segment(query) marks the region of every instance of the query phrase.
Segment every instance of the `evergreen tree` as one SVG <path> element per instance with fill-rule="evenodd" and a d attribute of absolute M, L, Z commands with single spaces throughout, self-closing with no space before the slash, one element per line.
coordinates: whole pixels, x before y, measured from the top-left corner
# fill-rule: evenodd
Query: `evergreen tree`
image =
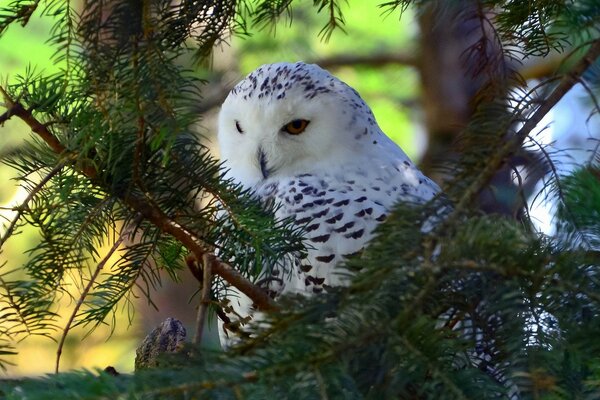
<path fill-rule="evenodd" d="M 186 264 L 204 286 L 203 301 L 223 299 L 225 281 L 250 296 L 267 317 L 249 338 L 223 354 L 192 347 L 130 377 L 80 371 L 2 384 L 0 395 L 7 398 L 170 398 L 401 398 L 596 397 L 600 392 L 600 303 L 598 283 L 600 222 L 600 155 L 596 151 L 569 176 L 558 176 L 549 155 L 544 161 L 558 206 L 556 235 L 538 234 L 527 221 L 483 214 L 476 205 L 479 194 L 514 155 L 535 143 L 530 132 L 576 83 L 584 83 L 597 112 L 600 5 L 594 0 L 472 1 L 453 17 L 476 22 L 478 40 L 463 54 L 482 83 L 472 117 L 462 134 L 460 158 L 448 170 L 445 194 L 420 208 L 402 203 L 381 227 L 369 248 L 344 266 L 354 275 L 351 285 L 309 299 L 288 295 L 275 303 L 253 284 L 262 268 L 270 268 L 289 252 L 303 252 L 302 233 L 288 221 L 273 220 L 271 209 L 256 203 L 249 194 L 223 178 L 223 171 L 191 129 L 198 116 L 193 110 L 204 86 L 194 76 L 189 60 L 206 61 L 212 48 L 231 31 L 242 35 L 257 26 L 268 26 L 293 7 L 292 1 L 221 2 L 154 0 L 86 2 L 82 11 L 62 0 L 15 0 L 0 10 L 0 36 L 12 23 L 26 25 L 35 12 L 57 18 L 50 40 L 65 68 L 50 76 L 27 69 L 16 83 L 1 87 L 5 110 L 0 120 L 21 119 L 33 132 L 26 145 L 2 153 L 2 161 L 18 171 L 20 183 L 29 193 L 0 239 L 1 247 L 25 225 L 36 227 L 41 237 L 25 265 L 0 267 L 0 356 L 8 362 L 18 340 L 27 335 L 46 335 L 53 330 L 104 323 L 121 301 L 128 301 L 139 281 L 154 285 L 160 270 L 173 275 Z M 555 75 L 530 89 L 514 70 L 514 62 L 528 56 L 546 55 L 553 50 L 570 54 Z M 64 283 L 72 275 L 85 282 L 67 327 L 57 327 L 57 299 L 66 294 Z M 447 12 L 456 2 L 399 0 L 380 5 L 384 11 L 405 10 Z M 345 22 L 338 1 L 314 1 L 315 10 L 331 17 L 321 34 L 326 38 Z M 97 249 L 107 241 L 112 244 L 108 254 L 100 255 Z M 426 221 L 433 229 L 421 228 Z"/>

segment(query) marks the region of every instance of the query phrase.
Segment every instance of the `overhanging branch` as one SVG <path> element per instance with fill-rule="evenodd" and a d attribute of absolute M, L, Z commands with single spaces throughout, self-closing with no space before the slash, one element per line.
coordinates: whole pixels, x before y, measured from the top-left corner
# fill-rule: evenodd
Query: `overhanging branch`
<path fill-rule="evenodd" d="M 174 237 L 196 256 L 198 260 L 204 259 L 206 255 L 210 255 L 212 273 L 221 277 L 230 284 L 235 287 L 251 299 L 258 309 L 266 311 L 277 308 L 266 292 L 245 278 L 241 274 L 228 264 L 219 259 L 206 249 L 202 241 L 194 234 L 167 216 L 148 199 L 142 196 L 130 193 L 117 195 L 121 201 L 164 232 Z M 30 111 L 24 108 L 22 104 L 14 100 L 0 86 L 0 93 L 4 96 L 7 107 L 7 111 L 0 116 L 0 124 L 15 115 L 22 120 L 56 153 L 69 159 L 78 160 L 78 154 L 69 150 L 52 134 L 47 127 L 36 119 Z M 94 167 L 82 162 L 74 167 L 101 186 L 101 182 L 97 182 L 98 172 Z"/>
<path fill-rule="evenodd" d="M 587 52 L 559 82 L 552 92 L 543 100 L 540 105 L 526 121 L 521 128 L 509 139 L 505 143 L 486 164 L 485 168 L 481 171 L 477 177 L 466 189 L 463 195 L 456 204 L 454 215 L 464 210 L 490 181 L 509 156 L 515 152 L 520 147 L 531 132 L 541 121 L 546 114 L 555 106 L 574 85 L 580 81 L 582 75 L 597 58 L 600 57 L 600 39 L 592 42 Z"/>

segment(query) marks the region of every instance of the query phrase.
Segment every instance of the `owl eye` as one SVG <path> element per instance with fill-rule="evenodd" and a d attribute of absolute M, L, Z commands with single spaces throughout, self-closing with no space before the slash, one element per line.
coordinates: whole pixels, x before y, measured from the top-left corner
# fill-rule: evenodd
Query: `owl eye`
<path fill-rule="evenodd" d="M 236 120 L 235 123 L 237 131 L 241 134 L 244 133 L 244 132 L 239 122 L 239 121 Z"/>
<path fill-rule="evenodd" d="M 292 121 L 285 125 L 282 129 L 286 132 L 290 134 L 295 135 L 301 134 L 305 130 L 308 125 L 310 121 L 302 119 L 297 119 Z"/>

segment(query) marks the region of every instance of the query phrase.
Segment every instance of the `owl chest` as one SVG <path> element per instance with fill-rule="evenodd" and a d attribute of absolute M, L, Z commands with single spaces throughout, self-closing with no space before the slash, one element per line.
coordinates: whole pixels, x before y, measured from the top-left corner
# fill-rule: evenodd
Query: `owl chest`
<path fill-rule="evenodd" d="M 399 190 L 376 179 L 370 180 L 360 176 L 333 177 L 304 174 L 264 187 L 262 193 L 263 198 L 278 204 L 277 218 L 293 218 L 296 224 L 304 229 L 306 239 L 307 257 L 294 263 L 291 281 L 286 283 L 284 291 L 294 290 L 304 292 L 319 293 L 331 286 L 344 284 L 346 279 L 336 267 L 347 258 L 361 252 L 373 235 L 373 231 L 379 223 L 384 221 L 395 201 Z"/>

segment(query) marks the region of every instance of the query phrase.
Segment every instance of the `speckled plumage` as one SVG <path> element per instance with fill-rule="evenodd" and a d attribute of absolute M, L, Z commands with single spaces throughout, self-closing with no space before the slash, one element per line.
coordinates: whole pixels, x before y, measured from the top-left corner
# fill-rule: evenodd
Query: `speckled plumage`
<path fill-rule="evenodd" d="M 291 290 L 318 294 L 327 285 L 343 284 L 334 267 L 347 256 L 361 250 L 370 239 L 374 228 L 385 219 L 395 203 L 402 201 L 419 203 L 431 199 L 439 190 L 438 186 L 420 172 L 401 149 L 380 130 L 370 109 L 356 91 L 318 66 L 301 63 L 279 63 L 262 66 L 250 74 L 235 87 L 224 102 L 219 118 L 219 141 L 222 159 L 229 170 L 228 175 L 247 188 L 252 188 L 261 200 L 278 202 L 277 218 L 292 217 L 306 229 L 308 258 L 293 261 L 291 279 L 268 288 L 278 293 Z M 301 134 L 290 134 L 283 128 L 295 119 L 308 121 L 306 128 Z"/>

